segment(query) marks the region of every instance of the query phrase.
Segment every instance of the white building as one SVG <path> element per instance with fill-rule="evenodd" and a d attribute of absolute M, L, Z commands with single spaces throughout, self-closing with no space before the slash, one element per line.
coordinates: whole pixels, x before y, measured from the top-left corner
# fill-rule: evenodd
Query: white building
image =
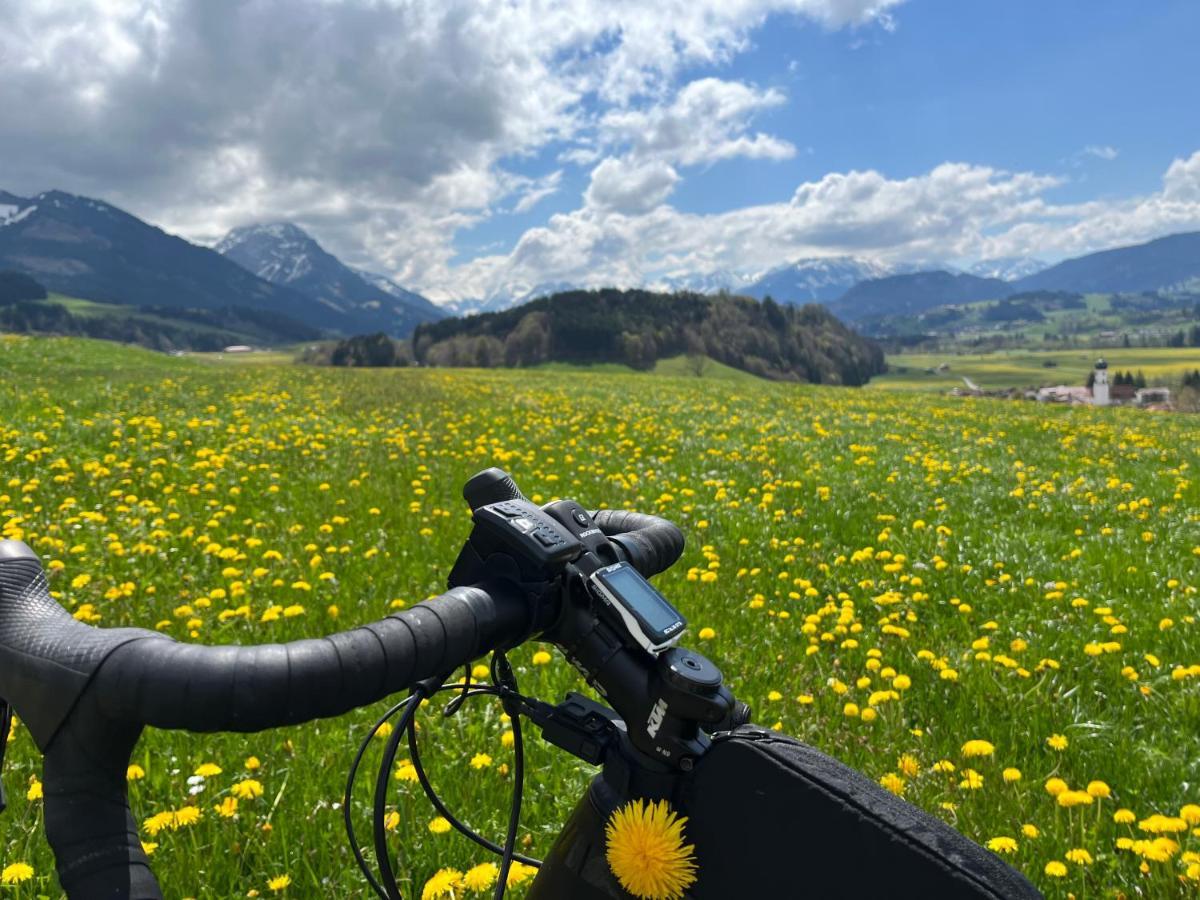
<path fill-rule="evenodd" d="M 1110 404 L 1109 385 L 1107 374 L 1107 362 L 1102 358 L 1095 364 L 1092 389 L 1092 404 L 1098 406 L 1106 406 Z"/>

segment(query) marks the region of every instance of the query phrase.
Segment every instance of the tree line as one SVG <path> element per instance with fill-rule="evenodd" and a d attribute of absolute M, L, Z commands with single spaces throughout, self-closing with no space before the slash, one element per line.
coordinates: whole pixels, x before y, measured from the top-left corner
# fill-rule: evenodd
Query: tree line
<path fill-rule="evenodd" d="M 511 310 L 421 324 L 411 338 L 411 359 L 422 366 L 527 367 L 553 361 L 580 364 L 617 362 L 638 370 L 650 370 L 659 359 L 678 356 L 707 357 L 766 378 L 830 384 L 860 385 L 886 369 L 881 347 L 847 328 L 822 306 L 795 307 L 728 294 L 709 296 L 683 292 L 670 294 L 639 290 L 601 289 L 563 292 Z M 342 342 L 332 353 L 356 366 L 369 356 L 362 338 Z"/>

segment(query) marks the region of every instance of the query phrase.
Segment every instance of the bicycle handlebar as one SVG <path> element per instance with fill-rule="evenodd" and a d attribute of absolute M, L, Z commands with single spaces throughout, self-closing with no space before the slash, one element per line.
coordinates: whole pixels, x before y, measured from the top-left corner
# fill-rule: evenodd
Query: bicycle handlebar
<path fill-rule="evenodd" d="M 205 732 L 220 731 L 250 732 L 337 715 L 382 699 L 429 677 L 442 676 L 496 648 L 515 645 L 531 634 L 535 614 L 524 597 L 493 587 L 459 587 L 378 621 L 324 638 L 250 646 L 211 646 L 181 643 L 161 633 L 134 628 L 98 629 L 76 620 L 52 598 L 39 559 L 23 542 L 0 541 L 0 696 L 10 701 L 44 754 L 45 825 L 63 888 L 71 898 L 115 897 L 154 900 L 163 896 L 149 868 L 127 800 L 126 766 L 144 726 Z M 607 510 L 595 514 L 596 525 L 617 544 L 628 561 L 648 576 L 667 568 L 682 554 L 683 536 L 674 525 L 654 516 Z"/>

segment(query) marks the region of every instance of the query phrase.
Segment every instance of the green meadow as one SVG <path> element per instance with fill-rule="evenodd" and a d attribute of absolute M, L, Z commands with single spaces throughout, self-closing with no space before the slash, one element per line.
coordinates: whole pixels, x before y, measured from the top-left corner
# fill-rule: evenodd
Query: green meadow
<path fill-rule="evenodd" d="M 0 337 L 0 531 L 37 549 L 61 604 L 95 626 L 146 626 L 182 641 L 253 644 L 322 635 L 376 619 L 439 592 L 470 525 L 460 486 L 484 466 L 504 466 L 536 502 L 571 496 L 589 505 L 650 511 L 677 521 L 689 539 L 683 559 L 655 583 L 691 620 L 686 642 L 712 657 L 760 723 L 786 731 L 843 760 L 1002 855 L 1052 897 L 1193 897 L 1200 881 L 1200 481 L 1200 430 L 1194 417 L 943 398 L 917 388 L 948 388 L 964 373 L 986 386 L 1084 379 L 1092 353 L 897 358 L 907 369 L 861 391 L 667 373 L 655 379 L 616 371 L 342 370 L 161 355 L 92 341 Z M 368 897 L 343 836 L 339 801 L 353 750 L 383 707 L 255 736 L 147 732 L 136 749 L 128 787 L 135 818 L 168 897 Z M 432 703 L 420 718 L 424 761 L 449 807 L 487 835 L 502 835 L 511 787 L 511 740 L 499 709 L 481 700 L 447 720 Z M 486 854 L 443 826 L 402 764 L 392 778 L 390 836 L 406 897 L 485 897 Z M 0 819 L 0 868 L 26 863 L 34 876 L 0 889 L 6 899 L 61 896 L 43 832 L 40 759 L 23 725 L 11 733 L 4 779 L 11 805 Z M 594 771 L 542 742 L 531 727 L 521 847 L 543 856 Z M 552 648 L 532 642 L 511 653 L 523 691 L 551 700 L 582 686 L 576 671 Z M 1110 364 L 1156 377 L 1197 363 L 1195 352 L 1113 351 Z M 361 835 L 370 833 L 368 782 L 383 744 L 376 741 L 353 812 Z M 801 845 L 787 865 L 819 867 Z M 945 360 L 952 370 L 936 379 L 921 372 Z"/>

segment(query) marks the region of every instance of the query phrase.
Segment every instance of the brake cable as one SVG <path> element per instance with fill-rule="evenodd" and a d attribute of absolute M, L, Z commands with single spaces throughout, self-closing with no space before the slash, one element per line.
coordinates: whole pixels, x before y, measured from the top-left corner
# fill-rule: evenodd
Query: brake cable
<path fill-rule="evenodd" d="M 380 900 L 402 900 L 386 844 L 386 799 L 388 782 L 401 739 L 407 733 L 412 765 L 424 792 L 434 807 L 454 828 L 480 846 L 502 857 L 492 900 L 502 900 L 507 887 L 508 875 L 514 860 L 537 868 L 542 861 L 515 852 L 523 793 L 524 765 L 524 745 L 520 720 L 523 705 L 526 710 L 540 705 L 538 701 L 520 694 L 511 665 L 503 653 L 497 650 L 490 661 L 493 684 L 471 684 L 469 671 L 461 683 L 438 684 L 439 679 L 428 679 L 415 685 L 407 698 L 391 707 L 375 724 L 361 742 L 350 769 L 343 798 L 343 818 L 346 831 L 357 865 Z M 442 713 L 447 717 L 456 714 L 466 700 L 478 696 L 498 697 L 510 719 L 514 738 L 513 798 L 503 847 L 484 837 L 454 816 L 433 788 L 421 761 L 415 725 L 416 715 L 423 701 L 442 691 L 457 691 Z M 371 741 L 397 712 L 402 715 L 390 737 L 379 766 L 373 803 L 375 848 L 380 878 L 376 878 L 357 841 L 351 817 L 351 803 L 358 770 Z"/>

